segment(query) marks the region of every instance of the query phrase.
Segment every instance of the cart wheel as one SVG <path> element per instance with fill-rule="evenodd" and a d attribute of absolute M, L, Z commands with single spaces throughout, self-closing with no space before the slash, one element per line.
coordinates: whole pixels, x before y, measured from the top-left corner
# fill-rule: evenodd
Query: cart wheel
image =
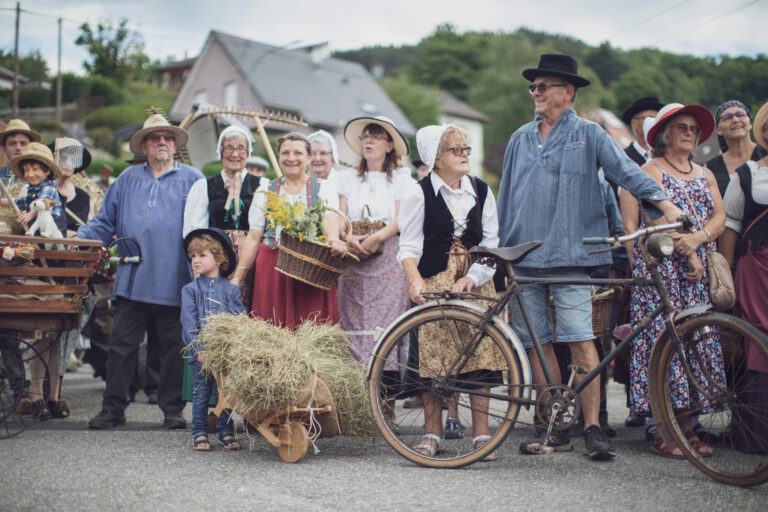
<path fill-rule="evenodd" d="M 24 340 L 10 335 L 2 334 L 0 338 L 0 439 L 6 439 L 19 434 L 35 424 L 37 417 L 31 413 L 29 399 L 22 401 L 29 391 L 30 381 L 30 366 L 36 367 L 41 374 L 38 378 L 43 380 L 44 395 L 47 396 L 47 366 L 42 358 L 35 348 Z"/>
<path fill-rule="evenodd" d="M 278 453 L 284 461 L 292 463 L 297 462 L 305 456 L 308 448 L 308 437 L 306 428 L 300 421 L 294 420 L 290 420 L 285 423 L 280 425 L 278 437 L 282 444 L 278 449 Z"/>

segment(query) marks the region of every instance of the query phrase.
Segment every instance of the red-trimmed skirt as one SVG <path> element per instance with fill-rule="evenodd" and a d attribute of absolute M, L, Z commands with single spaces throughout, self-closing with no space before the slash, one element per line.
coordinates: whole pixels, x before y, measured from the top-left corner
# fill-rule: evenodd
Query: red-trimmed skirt
<path fill-rule="evenodd" d="M 327 291 L 309 285 L 289 277 L 275 270 L 278 256 L 278 249 L 272 249 L 261 243 L 256 260 L 252 309 L 252 314 L 279 326 L 294 329 L 308 319 L 319 323 L 337 324 L 339 320 L 338 302 L 335 284 Z"/>

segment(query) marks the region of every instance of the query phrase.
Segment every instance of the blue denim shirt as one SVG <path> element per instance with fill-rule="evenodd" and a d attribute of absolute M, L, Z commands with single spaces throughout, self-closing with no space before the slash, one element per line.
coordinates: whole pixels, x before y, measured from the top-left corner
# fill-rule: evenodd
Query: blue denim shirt
<path fill-rule="evenodd" d="M 81 238 L 101 240 L 106 246 L 111 240 L 113 235 L 132 238 L 139 243 L 143 260 L 140 264 L 127 263 L 118 265 L 112 298 L 119 296 L 136 301 L 178 307 L 181 302 L 181 288 L 190 281 L 191 273 L 183 246 L 182 231 L 183 215 L 186 199 L 192 184 L 203 176 L 197 169 L 175 162 L 171 169 L 156 179 L 146 164 L 130 167 L 123 171 L 107 190 L 99 213 L 86 224 L 78 229 L 77 236 Z M 126 240 L 117 243 L 120 256 L 137 255 L 135 244 Z"/>
<path fill-rule="evenodd" d="M 10 166 L 6 166 L 1 168 L 0 169 L 0 180 L 2 180 L 3 184 L 7 185 L 11 177 L 15 177 L 14 173 L 11 171 Z"/>
<path fill-rule="evenodd" d="M 240 288 L 221 277 L 211 278 L 201 275 L 194 281 L 184 286 L 182 290 L 181 315 L 182 339 L 187 349 L 187 354 L 192 360 L 203 350 L 197 339 L 198 330 L 202 328 L 206 319 L 212 314 L 221 313 L 239 314 L 245 311 L 241 301 L 241 295 Z"/>
<path fill-rule="evenodd" d="M 504 156 L 502 177 L 498 197 L 500 246 L 510 246 L 534 240 L 542 240 L 542 246 L 529 254 L 518 266 L 527 268 L 590 267 L 611 264 L 611 253 L 588 255 L 589 247 L 582 244 L 582 237 L 609 236 L 610 232 L 604 200 L 598 178 L 598 169 L 602 166 L 607 179 L 627 189 L 640 200 L 651 218 L 660 217 L 660 211 L 643 199 L 662 200 L 667 198 L 661 187 L 629 158 L 600 125 L 578 117 L 573 109 L 567 109 L 544 141 L 537 128 L 543 117 L 537 115 L 534 120 L 518 129 L 511 137 Z"/>
<path fill-rule="evenodd" d="M 27 185 L 27 195 L 14 199 L 17 206 L 20 210 L 29 212 L 30 204 L 37 199 L 49 199 L 56 203 L 50 210 L 54 221 L 61 232 L 63 238 L 66 234 L 66 220 L 62 200 L 57 188 L 56 182 L 52 179 L 47 179 L 36 185 Z"/>

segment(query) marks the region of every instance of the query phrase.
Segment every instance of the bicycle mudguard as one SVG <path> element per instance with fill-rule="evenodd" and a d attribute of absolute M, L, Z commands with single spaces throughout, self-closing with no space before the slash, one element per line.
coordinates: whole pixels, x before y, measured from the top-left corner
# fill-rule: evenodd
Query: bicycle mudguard
<path fill-rule="evenodd" d="M 658 367 L 662 351 L 669 337 L 666 324 L 664 328 L 656 339 L 649 358 L 648 369 Z M 710 305 L 688 308 L 678 314 L 675 318 L 674 325 L 679 325 L 691 317 L 698 316 L 712 312 L 714 308 Z M 656 417 L 660 418 L 655 412 L 662 406 L 660 399 L 660 394 L 661 390 L 657 389 L 656 383 L 655 379 L 649 379 L 649 398 L 651 409 L 651 413 Z M 656 423 L 657 429 L 665 443 L 669 445 L 673 444 L 675 440 L 669 432 L 663 422 L 659 421 Z"/>
<path fill-rule="evenodd" d="M 413 314 L 419 313 L 431 309 L 439 309 L 444 306 L 461 307 L 479 315 L 478 323 L 487 310 L 472 302 L 456 299 L 445 301 L 430 301 L 409 309 L 398 317 L 385 329 L 376 334 L 376 344 L 372 352 L 374 355 L 378 350 L 381 343 L 391 331 Z M 516 353 L 520 362 L 524 382 L 529 400 L 532 396 L 532 378 L 530 366 L 526 352 L 521 341 L 512 328 L 497 315 L 491 321 L 495 327 L 501 331 L 510 342 L 511 346 Z M 367 364 L 366 379 L 370 379 L 374 359 L 372 356 Z"/>

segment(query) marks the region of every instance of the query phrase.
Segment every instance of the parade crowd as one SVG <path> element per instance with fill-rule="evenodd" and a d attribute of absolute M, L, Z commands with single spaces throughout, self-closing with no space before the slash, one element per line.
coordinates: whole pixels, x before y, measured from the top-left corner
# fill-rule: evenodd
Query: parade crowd
<path fill-rule="evenodd" d="M 625 254 L 589 254 L 581 239 L 622 234 L 689 216 L 695 225 L 690 233 L 674 233 L 675 253 L 659 263 L 676 308 L 711 305 L 706 252 L 721 252 L 732 267 L 736 291 L 734 313 L 768 336 L 768 103 L 755 115 L 739 100 L 727 100 L 712 114 L 706 107 L 640 97 L 622 113 L 636 140 L 623 150 L 602 127 L 578 116 L 574 108 L 578 90 L 590 85 L 571 56 L 545 53 L 536 67 L 525 69 L 535 117 L 512 134 L 505 151 L 498 197 L 484 181 L 470 173 L 471 139 L 466 130 L 453 124 L 425 126 L 418 130 L 414 177 L 405 159 L 411 152 L 407 140 L 389 118 L 370 116 L 349 120 L 344 131 L 345 142 L 361 158 L 354 169 L 340 165 L 336 138 L 322 129 L 308 135 L 289 131 L 278 140 L 276 154 L 283 177 L 266 179 L 267 161 L 253 156 L 252 132 L 233 123 L 220 133 L 217 148 L 221 172 L 209 178 L 173 157 L 188 142 L 187 132 L 153 113 L 130 141 L 130 151 L 147 159 L 124 170 L 106 191 L 99 212 L 93 216 L 87 194 L 67 181 L 90 163 L 90 153 L 73 139 L 58 139 L 48 147 L 22 120 L 11 120 L 0 139 L 11 165 L 0 170 L 4 182 L 12 176 L 27 183 L 17 203 L 20 224 L 36 220 L 29 207 L 37 199 L 46 199 L 59 234 L 111 243 L 116 238 L 121 255 L 140 247 L 142 263 L 118 265 L 113 288 L 114 313 L 101 412 L 87 423 L 92 430 L 124 426 L 139 345 L 146 336 L 157 346 L 158 400 L 165 428 L 186 428 L 185 401 L 193 402 L 193 449 L 210 451 L 207 416 L 217 382 L 201 368 L 206 356 L 195 337 L 209 315 L 247 313 L 292 330 L 307 320 L 339 324 L 350 339 L 354 358 L 367 366 L 375 345 L 376 334 L 413 305 L 424 303 L 423 293 L 449 290 L 494 296 L 495 265 L 469 257 L 472 247 L 503 248 L 539 239 L 543 244 L 514 267 L 517 276 L 583 279 L 598 272 L 617 277 L 650 275 L 639 247 L 628 245 Z M 317 288 L 276 270 L 281 228 L 270 225 L 265 212 L 268 195 L 271 191 L 288 202 L 327 208 L 320 222 L 332 255 L 353 254 L 357 258 L 329 291 Z M 532 285 L 523 292 L 549 368 L 559 382 L 560 372 L 553 341 L 567 345 L 572 362 L 592 371 L 601 360 L 593 335 L 590 287 Z M 632 344 L 625 373 L 630 426 L 646 426 L 649 449 L 666 457 L 683 458 L 680 448 L 666 443 L 655 431 L 648 398 L 648 358 L 665 320 L 659 315 Z M 424 408 L 424 436 L 414 450 L 434 456 L 444 437 L 462 427 L 450 403 L 444 427 L 441 402 L 429 392 L 408 394 L 396 361 L 387 362 L 387 387 L 402 389 L 411 406 Z M 585 453 L 594 460 L 616 457 L 597 378 L 581 392 Z M 440 328 L 422 331 L 408 349 L 408 366 L 424 377 L 455 351 Z M 499 354 L 479 348 L 463 368 L 487 389 L 501 381 Z M 538 454 L 545 443 L 560 452 L 574 449 L 568 432 L 535 425 L 533 437 L 520 446 L 521 453 Z M 662 301 L 654 288 L 637 287 L 628 298 L 628 322 L 634 328 Z M 528 352 L 535 386 L 547 383 L 521 314 L 512 302 L 510 321 Z M 488 399 L 471 395 L 473 445 L 477 447 L 489 440 Z M 41 419 L 69 417 L 58 385 L 51 385 L 49 396 L 32 402 Z M 726 379 L 720 340 L 714 334 L 704 343 L 704 363 L 709 374 Z M 48 352 L 51 382 L 57 383 L 74 344 L 60 337 Z M 669 387 L 676 410 L 694 407 L 699 398 L 683 376 Z M 746 351 L 746 367 L 768 397 L 768 362 L 759 353 Z M 716 131 L 722 153 L 702 166 L 693 161 L 693 151 Z M 226 450 L 240 449 L 230 416 L 224 413 L 217 420 L 218 439 Z M 713 454 L 700 425 L 688 418 L 685 435 L 702 457 Z M 353 235 L 336 211 L 353 220 L 363 219 L 381 226 L 373 232 Z M 182 396 L 185 370 L 193 383 L 192 396 Z M 555 303 L 556 328 L 549 303 Z"/>

